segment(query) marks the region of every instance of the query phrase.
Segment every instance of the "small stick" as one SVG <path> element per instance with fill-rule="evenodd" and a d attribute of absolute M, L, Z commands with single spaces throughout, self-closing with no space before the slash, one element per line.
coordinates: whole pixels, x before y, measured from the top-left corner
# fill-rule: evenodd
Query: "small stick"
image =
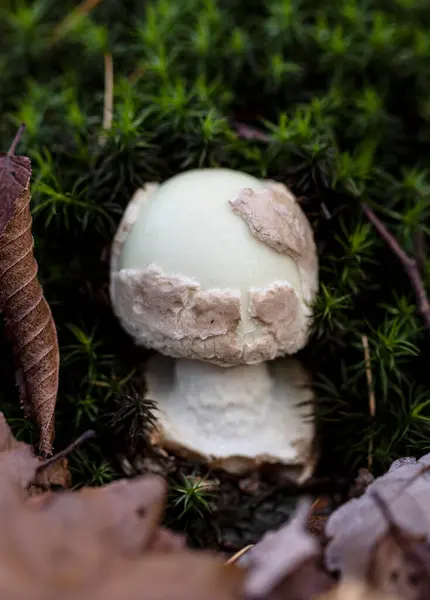
<path fill-rule="evenodd" d="M 413 236 L 414 256 L 417 262 L 417 264 L 420 274 L 422 277 L 425 275 L 426 267 L 426 243 L 425 239 L 424 232 L 420 230 Z"/>
<path fill-rule="evenodd" d="M 113 63 L 112 53 L 106 52 L 104 55 L 105 79 L 104 102 L 103 125 L 103 130 L 106 131 L 112 127 L 113 109 L 113 90 L 114 86 Z M 106 142 L 106 138 L 103 134 L 98 141 L 102 146 Z"/>
<path fill-rule="evenodd" d="M 374 391 L 373 386 L 373 382 L 368 338 L 365 334 L 362 337 L 362 343 L 364 352 L 365 364 L 365 369 L 368 389 L 369 405 L 369 411 L 372 418 L 376 417 L 375 416 L 376 410 L 376 404 Z M 370 472 L 373 465 L 373 445 L 374 441 L 372 436 L 369 440 L 368 453 L 368 469 Z"/>
<path fill-rule="evenodd" d="M 73 452 L 75 451 L 75 449 L 84 443 L 88 440 L 95 436 L 95 432 L 93 430 L 89 430 L 85 432 L 67 447 L 61 451 L 44 461 L 44 463 L 39 466 L 36 471 L 36 475 L 39 474 L 53 464 L 65 458 Z"/>
<path fill-rule="evenodd" d="M 255 546 L 252 544 L 247 546 L 246 546 L 240 550 L 227 560 L 226 563 L 227 565 L 234 564 L 245 554 L 252 548 Z"/>
<path fill-rule="evenodd" d="M 398 258 L 402 264 L 411 283 L 417 299 L 418 309 L 424 320 L 427 328 L 430 330 L 430 305 L 426 291 L 418 268 L 417 261 L 409 256 L 400 246 L 398 242 L 368 205 L 363 204 L 362 209 L 366 216 L 373 224 L 381 237 L 392 251 Z"/>

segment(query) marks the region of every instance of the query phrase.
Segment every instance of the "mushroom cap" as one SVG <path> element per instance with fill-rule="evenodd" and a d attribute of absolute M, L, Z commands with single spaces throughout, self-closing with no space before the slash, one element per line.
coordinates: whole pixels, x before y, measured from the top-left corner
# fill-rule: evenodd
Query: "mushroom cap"
<path fill-rule="evenodd" d="M 313 456 L 313 444 L 315 432 L 313 414 L 313 403 L 314 397 L 308 374 L 297 360 L 289 357 L 256 365 L 241 365 L 227 369 L 207 362 L 184 359 L 174 359 L 157 354 L 148 361 L 146 372 L 147 397 L 157 403 L 157 426 L 152 436 L 153 444 L 190 459 L 198 460 L 237 475 L 241 475 L 264 464 L 279 464 L 294 467 L 291 471 L 299 475 L 309 469 Z"/>
<path fill-rule="evenodd" d="M 311 313 L 311 304 L 318 291 L 318 261 L 311 227 L 295 198 L 284 185 L 258 179 L 242 173 L 226 169 L 201 169 L 182 173 L 161 184 L 149 184 L 135 193 L 124 214 L 112 246 L 110 292 L 113 308 L 122 325 L 137 344 L 153 348 L 168 356 L 201 359 L 225 366 L 257 363 L 300 350 L 307 343 Z"/>

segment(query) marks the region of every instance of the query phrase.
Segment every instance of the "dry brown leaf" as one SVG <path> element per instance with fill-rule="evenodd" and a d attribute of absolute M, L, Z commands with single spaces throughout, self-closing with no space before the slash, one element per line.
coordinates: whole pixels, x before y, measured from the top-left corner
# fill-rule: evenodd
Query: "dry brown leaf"
<path fill-rule="evenodd" d="M 386 533 L 377 542 L 369 557 L 368 581 L 376 588 L 387 593 L 397 593 L 402 600 L 424 600 L 430 597 L 428 574 L 416 560 L 413 554 L 409 554 L 402 545 L 398 543 L 391 533 Z M 419 540 L 411 538 L 410 542 L 418 544 Z"/>
<path fill-rule="evenodd" d="M 239 592 L 244 573 L 239 567 L 227 568 L 221 558 L 203 553 L 191 553 L 185 547 L 185 538 L 160 526 L 167 494 L 167 485 L 164 478 L 157 476 L 146 476 L 130 480 L 121 480 L 100 488 L 84 488 L 78 491 L 49 492 L 29 498 L 28 487 L 38 474 L 44 477 L 44 483 L 50 483 L 56 473 L 48 473 L 56 464 L 53 459 L 46 461 L 48 468 L 44 469 L 45 462 L 35 456 L 30 447 L 14 438 L 2 414 L 0 413 L 0 556 L 0 597 L 9 600 L 79 600 L 101 598 L 143 598 L 164 600 L 208 598 L 230 600 L 240 600 Z"/>
<path fill-rule="evenodd" d="M 30 209 L 30 189 L 31 163 L 27 157 L 13 155 L 17 142 L 17 138 L 12 145 L 11 152 L 0 154 L 0 310 L 4 315 L 6 335 L 12 346 L 16 367 L 16 377 L 19 388 L 21 402 L 28 416 L 32 416 L 37 422 L 40 434 L 39 446 L 41 453 L 47 455 L 51 453 L 54 434 L 54 412 L 57 394 L 59 369 L 59 353 L 56 329 L 50 308 L 44 297 L 37 275 L 38 266 L 33 253 L 32 220 Z"/>
<path fill-rule="evenodd" d="M 216 556 L 205 552 L 186 551 L 174 555 L 168 554 L 155 554 L 142 561 L 121 568 L 111 577 L 102 582 L 100 586 L 92 594 L 86 593 L 81 596 L 71 597 L 70 600 L 218 600 L 243 600 L 242 592 L 244 579 L 244 570 L 234 565 L 227 565 Z"/>
<path fill-rule="evenodd" d="M 422 473 L 422 467 L 430 463 L 430 454 L 417 461 L 411 458 L 398 460 L 393 463 L 388 472 L 371 483 L 361 497 L 352 499 L 339 508 L 329 517 L 326 527 L 326 534 L 329 539 L 325 552 L 325 558 L 328 570 L 339 571 L 342 577 L 351 577 L 362 580 L 368 577 L 370 556 L 378 540 L 383 540 L 383 536 L 388 532 L 390 524 L 375 503 L 375 492 L 388 504 L 393 515 L 396 525 L 414 537 L 430 538 L 430 477 L 428 473 Z"/>
<path fill-rule="evenodd" d="M 383 592 L 396 594 L 404 600 L 425 600 L 430 598 L 430 547 L 425 536 L 417 536 L 398 526 L 388 504 L 375 492 L 374 497 L 389 526 L 388 530 L 375 544 L 370 553 L 368 565 L 367 578 L 370 584 Z"/>
<path fill-rule="evenodd" d="M 388 595 L 373 588 L 365 583 L 353 580 L 347 580 L 334 587 L 329 592 L 317 597 L 315 600 L 402 600 L 398 596 Z"/>
<path fill-rule="evenodd" d="M 33 490 L 37 487 L 43 491 L 52 486 L 56 486 L 64 488 L 68 488 L 71 486 L 72 480 L 71 474 L 68 467 L 68 461 L 66 457 L 49 465 L 46 469 L 40 470 L 40 464 L 38 470 L 35 475 L 33 482 Z"/>
<path fill-rule="evenodd" d="M 324 515 L 311 515 L 308 520 L 307 527 L 309 532 L 324 541 L 325 535 L 325 528 L 328 516 Z"/>
<path fill-rule="evenodd" d="M 159 527 L 156 531 L 151 542 L 148 545 L 148 550 L 152 552 L 170 552 L 185 549 L 186 545 L 186 539 L 184 535 L 174 532 L 163 527 Z"/>
<path fill-rule="evenodd" d="M 245 582 L 245 590 L 246 598 L 250 600 L 281 600 L 285 598 L 292 600 L 307 600 L 327 589 L 332 585 L 332 580 L 325 572 L 321 565 L 322 551 L 319 540 L 308 531 L 308 520 L 311 508 L 311 502 L 307 500 L 301 500 L 298 505 L 295 514 L 291 520 L 277 531 L 268 533 L 264 538 L 245 555 L 243 563 L 249 568 Z"/>
<path fill-rule="evenodd" d="M 52 486 L 70 487 L 71 478 L 66 459 L 51 463 L 47 468 L 43 468 L 46 462 L 35 455 L 33 449 L 27 443 L 16 441 L 3 415 L 0 411 L 0 511 L 2 506 L 13 501 L 26 501 L 30 495 L 37 494 Z"/>
<path fill-rule="evenodd" d="M 159 523 L 162 515 L 166 493 L 166 482 L 158 476 L 146 476 L 131 480 L 118 481 L 102 488 L 85 488 L 79 491 L 49 492 L 26 503 L 11 499 L 0 511 L 0 597 L 9 600 L 94 600 L 99 599 L 158 600 L 240 600 L 244 571 L 239 567 L 226 565 L 220 557 L 204 552 L 192 552 L 185 549 L 182 538 L 160 528 Z"/>
<path fill-rule="evenodd" d="M 7 423 L 3 413 L 0 413 L 0 511 L 11 502 L 21 500 L 26 500 L 28 496 L 27 488 L 34 479 L 40 460 L 35 456 L 31 447 L 23 442 L 20 442 L 15 439 Z"/>

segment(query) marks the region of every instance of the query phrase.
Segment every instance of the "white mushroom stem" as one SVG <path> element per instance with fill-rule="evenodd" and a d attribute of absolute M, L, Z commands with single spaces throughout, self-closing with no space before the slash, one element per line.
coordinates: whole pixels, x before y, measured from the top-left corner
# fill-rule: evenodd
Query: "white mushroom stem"
<path fill-rule="evenodd" d="M 154 443 L 184 456 L 202 460 L 217 468 L 221 468 L 233 474 L 243 474 L 263 463 L 273 463 L 291 466 L 294 472 L 309 467 L 312 457 L 312 444 L 314 436 L 313 407 L 313 394 L 307 374 L 297 360 L 288 358 L 252 365 L 244 365 L 227 368 L 196 360 L 168 358 L 158 354 L 149 361 L 147 368 L 147 396 L 158 403 L 158 427 L 153 436 Z"/>

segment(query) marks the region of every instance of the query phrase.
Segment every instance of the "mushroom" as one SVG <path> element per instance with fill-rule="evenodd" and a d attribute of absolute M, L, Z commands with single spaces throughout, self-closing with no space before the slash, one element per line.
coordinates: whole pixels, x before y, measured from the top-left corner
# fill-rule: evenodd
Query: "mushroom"
<path fill-rule="evenodd" d="M 312 316 L 312 303 L 318 290 L 318 261 L 312 228 L 293 194 L 282 184 L 227 169 L 201 169 L 184 172 L 161 184 L 149 183 L 135 193 L 126 209 L 113 242 L 111 258 L 110 292 L 113 309 L 123 327 L 139 345 L 154 349 L 177 362 L 157 357 L 149 364 L 147 373 L 148 391 L 157 398 L 160 413 L 159 442 L 191 453 L 235 470 L 267 461 L 303 465 L 309 461 L 314 426 L 305 418 L 302 399 L 311 400 L 309 381 L 301 366 L 285 358 L 273 365 L 265 362 L 296 353 L 306 345 Z"/>

